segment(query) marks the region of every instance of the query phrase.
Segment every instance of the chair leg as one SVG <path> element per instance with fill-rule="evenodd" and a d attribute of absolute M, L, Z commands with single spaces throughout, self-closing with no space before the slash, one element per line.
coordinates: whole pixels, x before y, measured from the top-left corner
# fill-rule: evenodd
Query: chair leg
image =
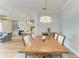
<path fill-rule="evenodd" d="M 27 54 L 25 52 L 25 58 L 27 58 Z"/>
<path fill-rule="evenodd" d="M 60 58 L 62 58 L 62 54 L 60 54 Z"/>

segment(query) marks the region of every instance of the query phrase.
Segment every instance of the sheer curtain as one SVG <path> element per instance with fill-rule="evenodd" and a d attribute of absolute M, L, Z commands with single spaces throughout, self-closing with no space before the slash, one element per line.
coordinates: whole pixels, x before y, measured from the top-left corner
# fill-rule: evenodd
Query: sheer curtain
<path fill-rule="evenodd" d="M 0 32 L 2 32 L 2 25 L 0 20 Z"/>

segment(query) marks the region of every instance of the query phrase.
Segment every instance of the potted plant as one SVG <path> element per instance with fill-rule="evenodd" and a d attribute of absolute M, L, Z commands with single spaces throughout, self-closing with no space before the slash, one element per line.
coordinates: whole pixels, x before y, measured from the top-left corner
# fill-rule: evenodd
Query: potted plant
<path fill-rule="evenodd" d="M 51 29 L 49 28 L 47 28 L 48 32 L 48 36 L 52 35 L 51 34 L 50 30 L 51 32 Z"/>

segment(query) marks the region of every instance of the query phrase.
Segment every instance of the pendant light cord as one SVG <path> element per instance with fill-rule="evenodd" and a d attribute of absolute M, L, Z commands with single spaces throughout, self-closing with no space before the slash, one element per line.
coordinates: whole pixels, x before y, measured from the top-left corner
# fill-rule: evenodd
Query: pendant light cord
<path fill-rule="evenodd" d="M 44 5 L 43 10 L 44 10 L 48 9 L 46 7 L 46 0 L 44 0 Z"/>
<path fill-rule="evenodd" d="M 46 0 L 45 1 L 45 11 L 46 9 Z"/>

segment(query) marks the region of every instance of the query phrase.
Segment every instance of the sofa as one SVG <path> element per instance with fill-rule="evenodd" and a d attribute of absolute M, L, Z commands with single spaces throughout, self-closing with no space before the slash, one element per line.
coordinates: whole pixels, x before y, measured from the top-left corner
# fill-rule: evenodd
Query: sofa
<path fill-rule="evenodd" d="M 4 43 L 10 41 L 12 37 L 12 33 L 0 32 L 0 43 Z"/>

